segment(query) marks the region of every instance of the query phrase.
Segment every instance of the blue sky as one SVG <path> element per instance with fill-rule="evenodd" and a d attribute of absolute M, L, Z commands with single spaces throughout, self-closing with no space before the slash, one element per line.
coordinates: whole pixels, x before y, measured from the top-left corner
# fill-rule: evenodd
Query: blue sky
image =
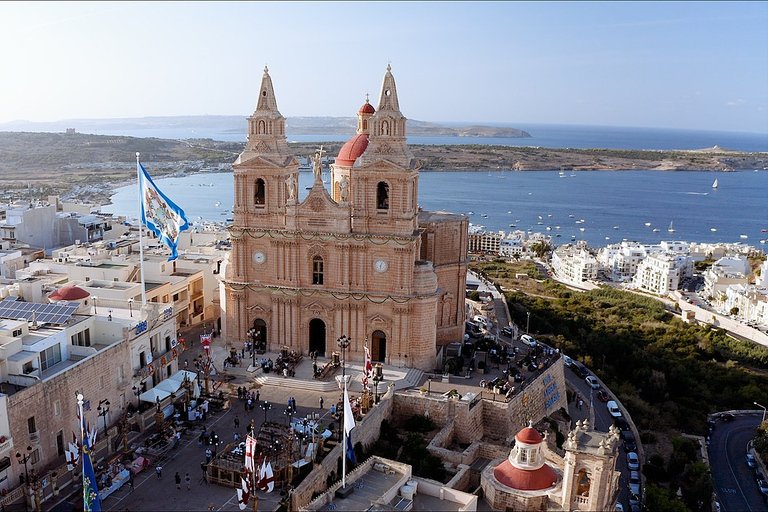
<path fill-rule="evenodd" d="M 390 62 L 398 87 L 401 109 L 408 118 L 432 122 L 541 123 L 678 128 L 768 133 L 768 2 L 751 2 L 192 2 L 0 2 L 0 70 L 0 122 L 178 115 L 250 115 L 265 63 L 269 67 L 283 116 L 353 116 L 369 92 L 375 106 L 385 68 Z"/>

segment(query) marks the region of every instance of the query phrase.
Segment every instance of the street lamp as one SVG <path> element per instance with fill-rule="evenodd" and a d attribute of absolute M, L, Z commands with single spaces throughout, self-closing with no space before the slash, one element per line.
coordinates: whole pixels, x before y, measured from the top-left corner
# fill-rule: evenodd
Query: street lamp
<path fill-rule="evenodd" d="M 346 350 L 350 343 L 351 343 L 351 339 L 346 336 L 347 335 L 343 335 L 337 339 L 337 345 L 341 348 L 342 352 L 342 381 L 345 382 L 345 356 Z"/>
<path fill-rule="evenodd" d="M 261 334 L 259 329 L 253 327 L 247 330 L 247 335 L 250 337 L 251 341 L 252 365 L 255 369 L 256 361 L 256 357 L 257 341 Z"/>
<path fill-rule="evenodd" d="M 383 367 L 381 363 L 377 363 L 374 368 L 374 374 L 373 379 L 375 386 L 375 403 L 379 403 L 379 398 L 378 385 L 383 379 Z M 430 382 L 431 384 L 431 379 Z"/>
<path fill-rule="evenodd" d="M 766 422 L 765 421 L 766 413 L 766 407 L 756 402 L 753 403 L 763 409 L 762 423 Z"/>
<path fill-rule="evenodd" d="M 527 311 L 527 317 L 526 330 L 526 334 L 529 334 L 530 315 L 530 311 Z"/>
<path fill-rule="evenodd" d="M 129 306 L 130 316 L 132 319 L 132 308 L 134 301 L 134 299 L 132 298 L 128 298 L 127 301 Z"/>
<path fill-rule="evenodd" d="M 141 389 L 137 386 L 135 384 L 132 388 L 133 392 L 137 399 L 137 412 L 140 406 L 140 401 L 139 397 L 141 393 Z"/>
<path fill-rule="evenodd" d="M 98 406 L 98 415 L 102 417 L 104 424 L 105 434 L 105 438 L 108 437 L 108 430 L 106 417 L 109 411 L 110 401 L 106 399 L 104 400 L 100 400 Z"/>
<path fill-rule="evenodd" d="M 269 402 L 265 400 L 260 406 L 264 411 L 264 420 L 265 424 L 267 420 L 267 413 L 272 407 L 272 406 Z"/>
<path fill-rule="evenodd" d="M 292 418 L 293 415 L 296 411 L 295 407 L 294 407 L 291 402 L 287 407 L 284 413 L 284 414 L 288 416 L 288 424 L 290 427 Z"/>
<path fill-rule="evenodd" d="M 25 473 L 25 477 L 24 482 L 27 488 L 27 492 L 25 494 L 29 495 L 30 483 L 27 463 L 31 458 L 32 447 L 30 446 L 26 447 L 27 453 L 23 456 L 19 451 L 15 455 L 18 462 L 24 464 Z M 24 503 L 25 507 L 25 511 L 29 512 L 28 511 L 27 498 L 25 495 Z"/>

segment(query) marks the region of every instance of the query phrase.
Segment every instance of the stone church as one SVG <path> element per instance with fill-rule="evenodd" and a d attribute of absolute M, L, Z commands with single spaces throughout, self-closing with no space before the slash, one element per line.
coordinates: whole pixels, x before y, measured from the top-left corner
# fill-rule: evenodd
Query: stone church
<path fill-rule="evenodd" d="M 284 117 L 279 112 L 271 77 L 265 67 L 255 111 L 248 119 L 247 145 L 234 164 L 235 190 L 230 258 L 222 269 L 221 300 L 224 338 L 237 344 L 250 340 L 249 331 L 272 353 L 286 347 L 304 355 L 314 352 L 327 357 L 339 349 L 337 340 L 343 336 L 350 340 L 345 356 L 350 361 L 363 361 L 367 344 L 374 362 L 433 370 L 438 346 L 462 340 L 464 329 L 464 301 L 467 265 L 468 218 L 458 214 L 422 211 L 418 204 L 419 165 L 406 142 L 406 118 L 401 114 L 395 80 L 388 65 L 376 109 L 367 100 L 357 113 L 357 133 L 344 144 L 331 167 L 328 189 L 321 177 L 321 154 L 314 157 L 314 183 L 304 200 L 298 200 L 299 163 L 287 146 Z"/>

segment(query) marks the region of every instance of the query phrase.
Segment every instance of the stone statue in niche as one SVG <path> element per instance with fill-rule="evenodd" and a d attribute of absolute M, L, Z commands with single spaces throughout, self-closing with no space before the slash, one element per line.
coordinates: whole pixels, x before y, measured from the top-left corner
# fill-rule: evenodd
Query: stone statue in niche
<path fill-rule="evenodd" d="M 349 179 L 345 176 L 343 176 L 339 184 L 339 188 L 340 200 L 343 204 L 344 203 L 348 202 L 349 194 Z"/>

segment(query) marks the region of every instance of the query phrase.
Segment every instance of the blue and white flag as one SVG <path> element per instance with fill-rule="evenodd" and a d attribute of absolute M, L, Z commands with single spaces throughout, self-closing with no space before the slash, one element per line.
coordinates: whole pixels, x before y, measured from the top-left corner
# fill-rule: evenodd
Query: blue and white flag
<path fill-rule="evenodd" d="M 177 246 L 180 232 L 189 228 L 188 220 L 183 210 L 174 203 L 158 189 L 144 168 L 137 160 L 141 209 L 141 220 L 144 225 L 157 235 L 161 242 L 170 248 L 172 253 L 168 261 L 174 260 L 178 257 Z"/>
<path fill-rule="evenodd" d="M 83 486 L 84 512 L 101 512 L 101 506 L 99 492 L 91 455 L 91 448 L 90 437 L 85 426 L 83 417 L 80 419 L 81 429 L 82 455 L 83 465 Z"/>

